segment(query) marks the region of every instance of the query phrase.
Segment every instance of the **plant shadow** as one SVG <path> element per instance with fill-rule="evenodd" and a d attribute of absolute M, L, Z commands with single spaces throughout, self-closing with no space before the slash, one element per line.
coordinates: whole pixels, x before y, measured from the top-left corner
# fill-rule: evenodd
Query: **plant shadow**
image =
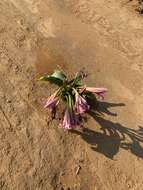
<path fill-rule="evenodd" d="M 88 128 L 83 128 L 83 130 L 81 131 L 74 130 L 71 132 L 80 135 L 87 143 L 91 145 L 92 150 L 96 151 L 102 154 L 111 159 L 118 153 L 120 148 L 122 148 L 126 150 L 130 150 L 133 154 L 141 158 L 143 158 L 143 146 L 142 148 L 141 144 L 143 141 L 143 127 L 139 126 L 138 130 L 127 128 L 119 123 L 116 123 L 106 119 L 103 117 L 104 113 L 108 114 L 112 116 L 117 116 L 117 114 L 109 111 L 108 108 L 112 107 L 125 106 L 125 104 L 121 103 L 115 104 L 117 103 L 99 102 L 98 103 L 98 107 L 96 104 L 96 111 L 94 106 L 89 113 L 89 115 L 95 119 L 99 124 L 101 127 L 101 132 L 98 132 Z"/>

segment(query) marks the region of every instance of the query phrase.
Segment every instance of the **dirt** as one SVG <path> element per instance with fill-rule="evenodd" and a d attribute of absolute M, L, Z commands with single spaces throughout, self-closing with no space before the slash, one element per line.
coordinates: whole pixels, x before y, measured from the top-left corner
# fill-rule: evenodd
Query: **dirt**
<path fill-rule="evenodd" d="M 117 0 L 53 0 L 1 0 L 0 3 L 0 190 L 116 190 L 143 190 L 143 115 L 143 43 L 143 16 L 137 11 L 138 7 L 138 1 Z M 83 67 L 89 74 L 85 81 L 86 84 L 92 86 L 102 86 L 107 87 L 109 91 L 104 101 L 99 101 L 99 106 L 103 116 L 98 118 L 97 115 L 88 115 L 84 125 L 85 129 L 70 132 L 66 132 L 58 128 L 58 120 L 51 121 L 47 111 L 43 109 L 43 99 L 49 96 L 54 91 L 55 87 L 46 83 L 37 81 L 38 77 L 45 73 L 51 73 L 56 69 L 63 69 L 70 77 Z"/>

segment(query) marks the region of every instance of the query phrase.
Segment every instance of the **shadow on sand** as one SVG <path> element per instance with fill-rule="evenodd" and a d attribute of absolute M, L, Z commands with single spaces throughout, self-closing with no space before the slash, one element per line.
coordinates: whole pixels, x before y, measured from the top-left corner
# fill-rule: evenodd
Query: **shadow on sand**
<path fill-rule="evenodd" d="M 90 144 L 93 150 L 103 154 L 107 157 L 111 159 L 118 153 L 120 147 L 121 148 L 122 148 L 130 151 L 137 156 L 143 158 L 143 147 L 141 146 L 141 142 L 143 142 L 143 127 L 139 126 L 138 130 L 131 129 L 121 125 L 120 123 L 116 123 L 106 119 L 102 117 L 104 113 L 108 114 L 112 116 L 117 116 L 117 114 L 113 113 L 111 113 L 107 108 L 120 106 L 124 106 L 126 105 L 121 103 L 115 104 L 116 103 L 99 102 L 99 110 L 95 112 L 95 109 L 91 109 L 93 110 L 89 112 L 89 115 L 93 117 L 99 124 L 101 127 L 101 132 L 97 132 L 88 128 L 83 128 L 82 132 L 75 130 L 71 132 L 80 135 L 86 142 Z"/>

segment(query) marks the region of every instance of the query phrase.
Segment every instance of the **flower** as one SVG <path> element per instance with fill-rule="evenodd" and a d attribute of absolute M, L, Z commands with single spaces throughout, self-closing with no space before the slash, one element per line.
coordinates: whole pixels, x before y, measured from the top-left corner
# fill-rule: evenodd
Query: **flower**
<path fill-rule="evenodd" d="M 75 100 L 76 98 L 75 103 L 75 109 L 77 113 L 82 114 L 86 112 L 88 110 L 89 110 L 90 107 L 85 99 L 81 96 L 80 96 L 78 92 L 76 90 L 75 95 Z"/>
<path fill-rule="evenodd" d="M 52 111 L 53 111 L 58 103 L 59 99 L 60 98 L 56 97 L 56 93 L 55 93 L 51 95 L 46 102 L 44 106 L 44 108 L 48 108 Z"/>
<path fill-rule="evenodd" d="M 79 121 L 78 115 L 75 115 L 73 111 L 71 109 L 67 108 L 65 112 L 64 118 L 62 123 L 60 123 L 59 127 L 69 130 L 74 128 L 81 123 Z"/>
<path fill-rule="evenodd" d="M 86 91 L 88 91 L 96 94 L 97 96 L 102 98 L 103 100 L 104 98 L 104 96 L 107 91 L 107 88 L 98 88 L 90 87 L 86 87 Z"/>
<path fill-rule="evenodd" d="M 97 107 L 97 100 L 95 96 L 99 97 L 103 99 L 104 99 L 104 96 L 107 91 L 107 89 L 106 88 L 102 88 L 86 87 L 86 85 L 82 84 L 81 81 L 84 77 L 87 77 L 87 73 L 84 72 L 84 70 L 79 71 L 81 72 L 76 73 L 75 77 L 71 79 L 68 79 L 66 75 L 61 71 L 55 71 L 52 75 L 48 75 L 48 74 L 44 76 L 39 79 L 40 80 L 48 81 L 57 85 L 58 85 L 58 90 L 47 99 L 46 100 L 44 104 L 44 108 L 48 108 L 52 117 L 52 119 L 60 119 L 62 113 L 63 118 L 59 125 L 59 127 L 64 129 L 67 130 L 73 129 L 78 126 L 81 126 L 80 123 L 82 124 L 82 122 L 84 118 L 82 119 L 83 115 L 82 114 L 89 111 L 91 108 L 91 110 Z M 61 107 L 57 110 L 57 104 L 62 103 Z M 56 111 L 60 111 L 61 113 L 56 118 Z M 64 106 L 64 111 L 63 109 Z"/>

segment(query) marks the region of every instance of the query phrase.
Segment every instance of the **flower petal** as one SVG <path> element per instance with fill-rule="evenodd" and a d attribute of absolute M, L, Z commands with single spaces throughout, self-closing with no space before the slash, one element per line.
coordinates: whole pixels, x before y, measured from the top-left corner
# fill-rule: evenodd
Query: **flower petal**
<path fill-rule="evenodd" d="M 75 115 L 75 114 L 72 110 L 71 111 L 68 107 L 65 112 L 64 118 L 62 123 L 60 123 L 59 127 L 62 128 L 63 128 L 67 130 L 73 129 L 74 128 L 79 125 L 80 121 L 79 123 L 79 119 L 77 115 Z"/>
<path fill-rule="evenodd" d="M 88 91 L 94 93 L 98 96 L 104 99 L 104 96 L 107 91 L 108 91 L 107 88 L 98 88 L 90 87 L 86 87 L 86 91 Z"/>
<path fill-rule="evenodd" d="M 86 112 L 88 110 L 89 110 L 90 107 L 85 99 L 76 92 L 76 96 L 75 109 L 77 113 L 82 114 Z"/>

